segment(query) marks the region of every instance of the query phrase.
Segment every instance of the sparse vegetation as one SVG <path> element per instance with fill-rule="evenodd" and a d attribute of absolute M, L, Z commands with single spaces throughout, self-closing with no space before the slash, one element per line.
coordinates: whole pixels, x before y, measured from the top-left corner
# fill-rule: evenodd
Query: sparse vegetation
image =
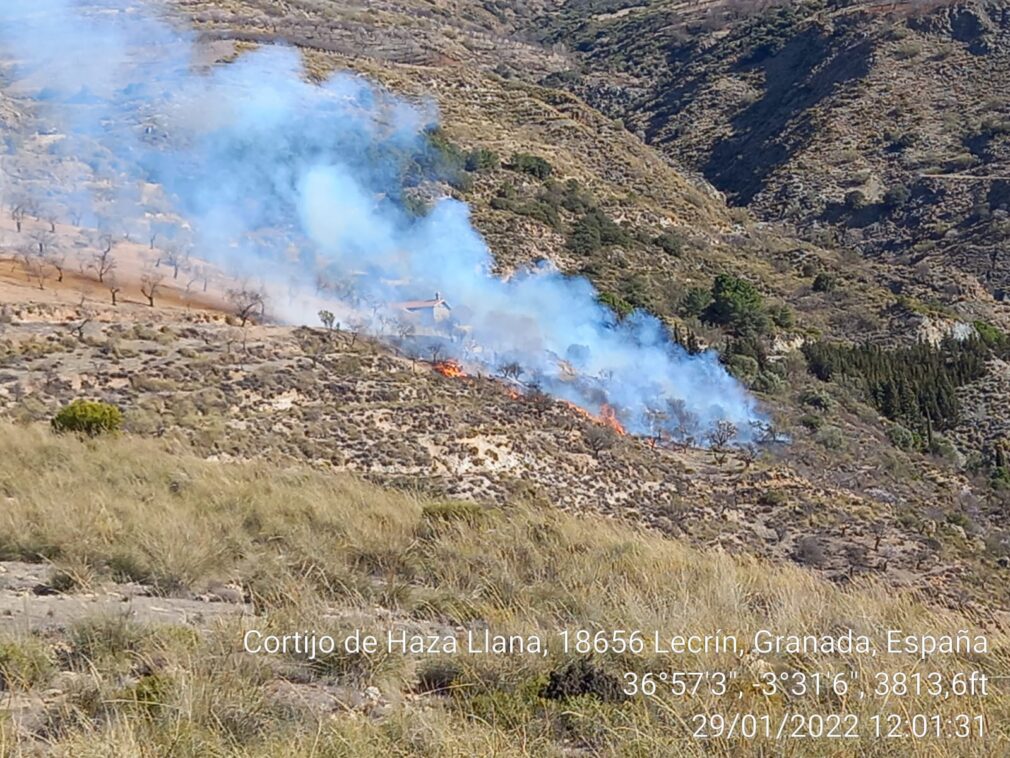
<path fill-rule="evenodd" d="M 542 181 L 547 179 L 551 175 L 553 168 L 547 160 L 539 156 L 526 153 L 514 153 L 506 167 L 513 171 L 530 175 Z"/>

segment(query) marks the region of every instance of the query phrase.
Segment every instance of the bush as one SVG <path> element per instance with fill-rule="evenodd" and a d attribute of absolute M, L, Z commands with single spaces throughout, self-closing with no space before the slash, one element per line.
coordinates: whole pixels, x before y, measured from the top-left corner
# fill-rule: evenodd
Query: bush
<path fill-rule="evenodd" d="M 887 430 L 887 434 L 888 438 L 893 445 L 898 448 L 905 451 L 912 451 L 920 449 L 922 445 L 922 441 L 918 434 L 899 424 L 895 424 Z"/>
<path fill-rule="evenodd" d="M 525 173 L 543 181 L 551 175 L 553 169 L 550 163 L 541 157 L 525 153 L 514 153 L 507 167 L 511 170 L 521 173 Z"/>
<path fill-rule="evenodd" d="M 954 444 L 946 438 L 936 433 L 929 442 L 928 447 L 930 453 L 952 465 L 960 465 L 964 459 Z"/>
<path fill-rule="evenodd" d="M 82 400 L 78 399 L 61 409 L 51 421 L 52 428 L 59 433 L 70 432 L 89 435 L 93 437 L 101 434 L 118 432 L 122 428 L 123 418 L 122 414 L 118 408 L 110 404 L 102 402 Z"/>
<path fill-rule="evenodd" d="M 654 243 L 667 254 L 674 256 L 678 256 L 682 253 L 684 242 L 682 237 L 676 232 L 672 230 L 665 230 L 654 239 Z"/>
<path fill-rule="evenodd" d="M 785 329 L 792 328 L 795 324 L 795 315 L 791 308 L 787 305 L 782 305 L 771 309 L 770 313 L 772 320 L 776 326 Z"/>
<path fill-rule="evenodd" d="M 627 232 L 598 208 L 592 208 L 581 217 L 575 224 L 568 241 L 568 247 L 575 252 L 584 254 L 593 252 L 601 247 L 611 245 L 626 245 L 631 241 Z"/>
<path fill-rule="evenodd" d="M 819 273 L 814 279 L 812 286 L 813 292 L 833 292 L 837 286 L 835 278 L 831 275 L 826 273 Z"/>
<path fill-rule="evenodd" d="M 631 314 L 634 310 L 634 306 L 621 296 L 610 292 L 602 292 L 598 297 L 598 301 L 615 312 L 618 317 L 622 319 Z"/>
<path fill-rule="evenodd" d="M 821 429 L 815 436 L 815 441 L 823 447 L 827 449 L 836 451 L 844 448 L 845 444 L 845 436 L 840 428 L 829 426 Z"/>
<path fill-rule="evenodd" d="M 0 642 L 0 689 L 5 691 L 26 690 L 43 685 L 49 680 L 56 670 L 50 651 L 44 644 L 30 638 L 19 642 L 11 641 Z"/>
<path fill-rule="evenodd" d="M 691 288 L 683 297 L 679 306 L 679 311 L 682 316 L 689 317 L 698 317 L 704 312 L 711 302 L 711 295 L 710 291 L 702 288 Z"/>
<path fill-rule="evenodd" d="M 817 410 L 825 412 L 831 409 L 832 402 L 831 397 L 819 389 L 807 389 L 801 393 L 799 399 L 801 404 Z"/>
<path fill-rule="evenodd" d="M 908 187 L 903 184 L 899 184 L 888 189 L 883 198 L 884 204 L 891 208 L 895 208 L 905 204 L 911 197 L 911 192 Z"/>
<path fill-rule="evenodd" d="M 586 255 L 599 250 L 602 244 L 599 226 L 593 222 L 591 216 L 585 216 L 575 224 L 567 242 L 569 249 L 576 253 Z"/>
<path fill-rule="evenodd" d="M 867 199 L 864 193 L 859 190 L 852 190 L 845 195 L 845 207 L 850 210 L 857 210 L 865 207 L 867 203 Z"/>
<path fill-rule="evenodd" d="M 750 356 L 739 354 L 732 354 L 727 356 L 725 363 L 731 374 L 742 381 L 749 384 L 759 374 L 759 365 L 757 360 Z"/>
<path fill-rule="evenodd" d="M 728 274 L 721 274 L 715 278 L 712 289 L 712 301 L 703 314 L 703 320 L 717 325 L 729 327 L 739 334 L 765 332 L 768 328 L 768 317 L 764 309 L 763 298 L 753 284 L 741 278 Z"/>
<path fill-rule="evenodd" d="M 758 498 L 758 503 L 762 505 L 778 507 L 785 505 L 788 501 L 787 495 L 784 491 L 776 489 L 770 489 L 761 493 Z"/>
<path fill-rule="evenodd" d="M 809 414 L 806 414 L 800 417 L 799 422 L 804 428 L 813 433 L 819 431 L 825 424 L 823 417 Z"/>
<path fill-rule="evenodd" d="M 620 703 L 627 699 L 619 679 L 602 669 L 594 662 L 584 659 L 578 659 L 567 663 L 550 673 L 549 680 L 541 689 L 540 696 L 550 700 L 565 700 L 577 697 L 588 696 L 603 702 Z"/>
<path fill-rule="evenodd" d="M 494 151 L 481 147 L 473 150 L 467 154 L 465 162 L 465 170 L 473 172 L 477 172 L 497 169 L 500 164 L 498 155 Z"/>
<path fill-rule="evenodd" d="M 750 383 L 750 387 L 755 391 L 767 394 L 774 394 L 783 390 L 785 386 L 785 379 L 772 371 L 761 371 Z"/>
<path fill-rule="evenodd" d="M 975 321 L 973 325 L 981 341 L 987 346 L 997 351 L 1003 351 L 1010 347 L 1010 337 L 997 328 L 986 322 L 982 321 Z"/>

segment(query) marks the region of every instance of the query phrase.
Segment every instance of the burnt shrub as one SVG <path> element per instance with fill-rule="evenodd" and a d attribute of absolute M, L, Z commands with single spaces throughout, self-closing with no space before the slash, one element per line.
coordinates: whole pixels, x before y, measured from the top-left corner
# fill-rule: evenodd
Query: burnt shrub
<path fill-rule="evenodd" d="M 448 694 L 460 677 L 461 671 L 458 665 L 450 661 L 431 660 L 422 665 L 418 673 L 418 679 L 417 692 L 427 694 Z"/>
<path fill-rule="evenodd" d="M 541 690 L 541 697 L 552 700 L 564 700 L 581 696 L 590 696 L 604 702 L 617 703 L 627 699 L 618 678 L 608 673 L 588 659 L 579 659 L 570 662 L 550 673 L 548 681 Z"/>

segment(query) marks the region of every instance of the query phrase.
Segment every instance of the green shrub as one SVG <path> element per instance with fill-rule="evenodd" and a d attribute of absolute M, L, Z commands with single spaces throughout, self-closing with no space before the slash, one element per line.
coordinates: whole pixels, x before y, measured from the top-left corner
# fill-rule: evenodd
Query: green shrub
<path fill-rule="evenodd" d="M 679 256 L 683 250 L 684 241 L 680 234 L 672 230 L 665 230 L 654 239 L 654 243 L 667 254 L 674 256 Z"/>
<path fill-rule="evenodd" d="M 813 292 L 830 292 L 835 290 L 837 285 L 835 278 L 831 275 L 826 273 L 819 273 L 814 279 L 812 286 Z"/>
<path fill-rule="evenodd" d="M 611 219 L 599 208 L 593 208 L 587 212 L 575 223 L 568 242 L 569 248 L 578 253 L 591 253 L 603 246 L 614 245 L 625 245 L 629 243 L 631 238 L 625 230 Z"/>
<path fill-rule="evenodd" d="M 787 305 L 782 305 L 770 309 L 770 315 L 774 324 L 780 328 L 787 329 L 792 328 L 795 324 L 795 315 L 791 308 Z"/>
<path fill-rule="evenodd" d="M 721 274 L 715 278 L 712 289 L 712 300 L 703 313 L 703 319 L 710 323 L 731 328 L 738 334 L 755 333 L 762 333 L 768 330 L 768 316 L 764 307 L 763 297 L 751 283 L 741 278 L 728 274 Z"/>
<path fill-rule="evenodd" d="M 101 434 L 118 432 L 121 428 L 123 423 L 123 416 L 118 408 L 108 403 L 78 399 L 61 409 L 51 421 L 52 428 L 59 433 L 70 432 L 89 435 L 93 437 Z"/>
<path fill-rule="evenodd" d="M 759 373 L 759 365 L 757 360 L 750 356 L 741 354 L 731 354 L 726 357 L 725 363 L 730 372 L 737 378 L 749 384 Z"/>
<path fill-rule="evenodd" d="M 465 170 L 475 172 L 498 169 L 500 162 L 498 155 L 493 151 L 483 147 L 479 147 L 469 152 L 466 157 L 465 164 Z"/>
<path fill-rule="evenodd" d="M 895 208 L 905 204 L 911 197 L 911 192 L 908 187 L 903 184 L 899 184 L 892 187 L 885 192 L 883 199 L 884 204 L 891 208 Z"/>
<path fill-rule="evenodd" d="M 769 489 L 761 493 L 758 498 L 758 503 L 764 505 L 778 507 L 785 505 L 788 501 L 788 496 L 784 491 L 776 489 Z"/>
<path fill-rule="evenodd" d="M 827 393 L 817 389 L 807 389 L 801 393 L 799 399 L 801 404 L 819 411 L 829 411 L 833 402 Z"/>
<path fill-rule="evenodd" d="M 823 417 L 810 414 L 805 414 L 799 418 L 799 423 L 810 432 L 817 432 L 824 426 L 825 422 Z"/>
<path fill-rule="evenodd" d="M 938 434 L 934 434 L 928 445 L 929 451 L 932 455 L 936 456 L 953 465 L 957 465 L 964 460 L 957 448 L 950 440 Z"/>
<path fill-rule="evenodd" d="M 598 297 L 598 301 L 615 312 L 619 318 L 624 318 L 631 314 L 634 310 L 634 306 L 619 295 L 609 292 L 602 292 Z"/>
<path fill-rule="evenodd" d="M 887 434 L 888 438 L 895 447 L 905 451 L 912 451 L 920 449 L 922 444 L 921 438 L 914 432 L 899 424 L 895 424 L 887 430 Z"/>
<path fill-rule="evenodd" d="M 1010 348 L 1010 337 L 994 326 L 984 321 L 975 321 L 973 325 L 981 341 L 986 345 L 998 351 L 1002 351 Z"/>
<path fill-rule="evenodd" d="M 26 690 L 43 685 L 52 677 L 56 670 L 51 653 L 43 643 L 33 638 L 27 638 L 22 640 L 0 642 L 0 688 L 7 691 L 16 690 Z"/>
<path fill-rule="evenodd" d="M 841 450 L 845 445 L 845 436 L 841 429 L 831 426 L 822 428 L 816 435 L 815 439 L 817 443 L 829 450 Z"/>
<path fill-rule="evenodd" d="M 711 295 L 710 291 L 702 288 L 690 288 L 680 301 L 679 311 L 682 316 L 689 317 L 698 317 L 704 312 L 711 302 Z"/>
<path fill-rule="evenodd" d="M 514 153 L 507 167 L 511 170 L 521 173 L 525 173 L 535 177 L 541 180 L 547 179 L 551 174 L 553 169 L 550 163 L 541 157 L 525 153 Z"/>
<path fill-rule="evenodd" d="M 772 371 L 762 371 L 750 382 L 750 386 L 754 391 L 770 394 L 774 394 L 779 392 L 785 388 L 785 381 L 782 376 Z"/>
<path fill-rule="evenodd" d="M 867 203 L 867 199 L 864 193 L 859 190 L 852 190 L 845 195 L 845 207 L 850 210 L 857 210 L 865 207 Z"/>

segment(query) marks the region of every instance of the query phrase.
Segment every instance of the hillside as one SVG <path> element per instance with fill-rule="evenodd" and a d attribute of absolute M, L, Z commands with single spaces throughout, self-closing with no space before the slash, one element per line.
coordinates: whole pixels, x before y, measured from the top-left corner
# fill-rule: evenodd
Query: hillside
<path fill-rule="evenodd" d="M 718 696 L 629 698 L 620 695 L 621 673 L 670 665 L 666 656 L 579 656 L 560 652 L 555 630 L 591 626 L 665 630 L 715 630 L 744 637 L 768 627 L 799 634 L 850 625 L 881 643 L 884 629 L 914 626 L 921 633 L 982 629 L 960 614 L 935 612 L 876 583 L 842 591 L 797 569 L 691 550 L 669 540 L 593 517 L 577 518 L 518 499 L 494 509 L 378 490 L 354 479 L 299 467 L 206 462 L 178 445 L 132 437 L 87 442 L 54 437 L 42 428 L 7 426 L 0 430 L 0 472 L 8 531 L 0 548 L 0 604 L 16 608 L 0 625 L 0 664 L 5 690 L 3 743 L 13 754 L 87 756 L 336 754 L 558 756 L 624 752 L 736 755 L 737 739 L 693 740 L 683 722 L 724 702 Z M 240 652 L 243 635 L 305 629 L 333 635 L 353 632 L 456 633 L 486 628 L 500 634 L 544 635 L 553 641 L 548 655 L 469 656 L 255 655 Z M 917 665 L 914 656 L 749 656 L 693 655 L 696 667 L 730 672 L 742 705 L 772 718 L 826 707 L 815 698 L 766 698 L 751 687 L 766 673 L 848 666 L 867 676 Z M 1006 696 L 993 693 L 985 702 L 988 738 L 952 741 L 949 756 L 991 756 L 1006 737 Z M 982 662 L 970 656 L 932 656 L 928 666 L 949 675 L 982 665 L 989 674 L 1004 670 L 1010 651 L 1005 633 L 988 630 L 992 652 Z M 51 562 L 27 597 L 18 593 L 23 567 L 12 560 L 34 560 L 42 550 Z M 941 704 L 922 696 L 906 705 L 952 715 L 978 699 L 953 698 Z M 836 755 L 834 740 L 803 741 L 801 755 Z M 866 736 L 846 743 L 868 755 L 892 754 Z M 881 703 L 870 698 L 849 708 L 868 724 Z M 75 603 L 93 608 L 87 617 L 63 615 Z M 758 739 L 747 749 L 780 749 L 773 740 Z M 121 611 L 98 602 L 111 597 Z"/>
<path fill-rule="evenodd" d="M 1004 116 L 1007 103 L 997 83 L 1006 77 L 1008 38 L 1007 5 L 1001 2 L 829 3 L 816 1 L 790 4 L 709 4 L 707 17 L 679 2 L 653 2 L 628 6 L 627 12 L 563 19 L 546 38 L 567 43 L 580 52 L 568 73 L 550 79 L 570 88 L 724 192 L 733 205 L 748 207 L 763 219 L 787 222 L 809 239 L 827 239 L 872 258 L 897 262 L 914 270 L 941 302 L 1004 301 L 1010 269 L 1000 250 L 1004 233 L 1006 168 Z"/>
<path fill-rule="evenodd" d="M 519 494 L 577 512 L 595 512 L 643 523 L 700 545 L 801 562 L 843 583 L 865 574 L 937 593 L 949 604 L 1005 605 L 1001 568 L 1010 549 L 1000 457 L 1010 420 L 1000 405 L 1007 356 L 996 302 L 981 297 L 952 306 L 926 299 L 927 282 L 893 295 L 894 279 L 911 276 L 906 267 L 857 259 L 848 251 L 803 241 L 728 207 L 704 180 L 690 178 L 636 137 L 569 94 L 501 74 L 491 63 L 505 52 L 463 67 L 441 57 L 420 63 L 394 47 L 352 57 L 336 42 L 357 24 L 395 28 L 396 17 L 310 6 L 278 18 L 250 6 L 185 5 L 206 35 L 196 52 L 203 65 L 241 55 L 255 35 L 316 33 L 304 56 L 311 75 L 352 66 L 408 97 L 435 97 L 443 119 L 435 145 L 444 162 L 437 183 L 419 186 L 422 195 L 444 191 L 466 200 L 503 274 L 539 258 L 591 278 L 610 307 L 651 309 L 692 352 L 709 343 L 757 396 L 771 419 L 751 444 L 713 454 L 704 450 L 710 430 L 669 431 L 667 413 L 655 438 L 601 434 L 597 422 L 537 391 L 536 378 L 480 366 L 456 381 L 432 371 L 433 355 L 412 326 L 381 319 L 367 338 L 351 316 L 333 330 L 241 325 L 249 315 L 265 316 L 264 304 L 236 319 L 253 285 L 234 280 L 175 230 L 163 190 L 147 185 L 140 220 L 123 201 L 107 201 L 92 229 L 53 220 L 73 198 L 82 167 L 44 150 L 45 140 L 63 139 L 41 106 L 25 95 L 30 82 L 8 68 L 9 104 L 24 132 L 7 168 L 19 188 L 4 226 L 8 254 L 3 398 L 10 416 L 42 421 L 76 396 L 98 397 L 121 406 L 134 433 L 179 437 L 214 459 L 295 461 L 358 472 L 380 483 L 497 503 Z M 964 373 L 941 378 L 940 396 L 890 408 L 857 380 L 845 381 L 843 358 L 810 353 L 811 347 L 875 336 L 887 347 L 918 339 L 937 345 L 937 371 L 952 360 L 942 339 L 960 329 L 986 336 L 963 357 Z M 720 325 L 684 304 L 713 299 L 717 277 L 729 270 L 752 304 Z M 468 26 L 465 33 L 524 60 L 535 56 L 548 71 L 560 54 L 513 42 L 506 28 L 490 25 L 484 37 Z M 448 16 L 428 28 L 432 47 L 459 45 L 464 33 Z M 67 274 L 24 253 L 25 243 L 58 250 Z M 615 242 L 576 245 L 590 216 Z M 548 177 L 515 165 L 516 156 L 550 156 Z M 111 284 L 98 282 L 97 263 L 106 248 L 115 263 Z M 483 155 L 493 159 L 459 167 L 455 156 Z M 157 281 L 153 312 L 141 290 Z M 51 200 L 22 203 L 44 191 Z"/>
<path fill-rule="evenodd" d="M 629 666 L 732 668 L 741 706 L 771 717 L 852 709 L 866 723 L 883 705 L 873 699 L 760 697 L 750 685 L 765 672 L 967 670 L 1005 676 L 1010 595 L 1010 331 L 1002 112 L 1010 11 L 1002 2 L 683 2 L 679 0 L 463 1 L 72 0 L 66 24 L 20 0 L 0 14 L 0 485 L 6 528 L 0 536 L 0 733 L 13 754 L 113 755 L 340 755 L 742 755 L 750 748 L 786 755 L 838 755 L 830 741 L 688 739 L 686 719 L 720 709 L 719 698 L 626 698 L 614 689 Z M 472 659 L 340 655 L 318 662 L 242 655 L 236 640 L 254 627 L 525 633 L 581 626 L 826 634 L 850 628 L 880 640 L 889 628 L 989 634 L 992 653 L 931 658 L 794 655 L 657 657 L 547 655 Z M 994 755 L 1006 741 L 1005 696 L 900 700 L 901 709 L 984 715 L 988 736 L 943 744 L 944 755 Z M 104 401 L 122 411 L 122 433 L 81 439 L 46 427 L 76 399 Z M 864 730 L 852 749 L 863 755 L 895 754 Z M 936 755 L 936 743 L 902 742 L 903 755 Z"/>

